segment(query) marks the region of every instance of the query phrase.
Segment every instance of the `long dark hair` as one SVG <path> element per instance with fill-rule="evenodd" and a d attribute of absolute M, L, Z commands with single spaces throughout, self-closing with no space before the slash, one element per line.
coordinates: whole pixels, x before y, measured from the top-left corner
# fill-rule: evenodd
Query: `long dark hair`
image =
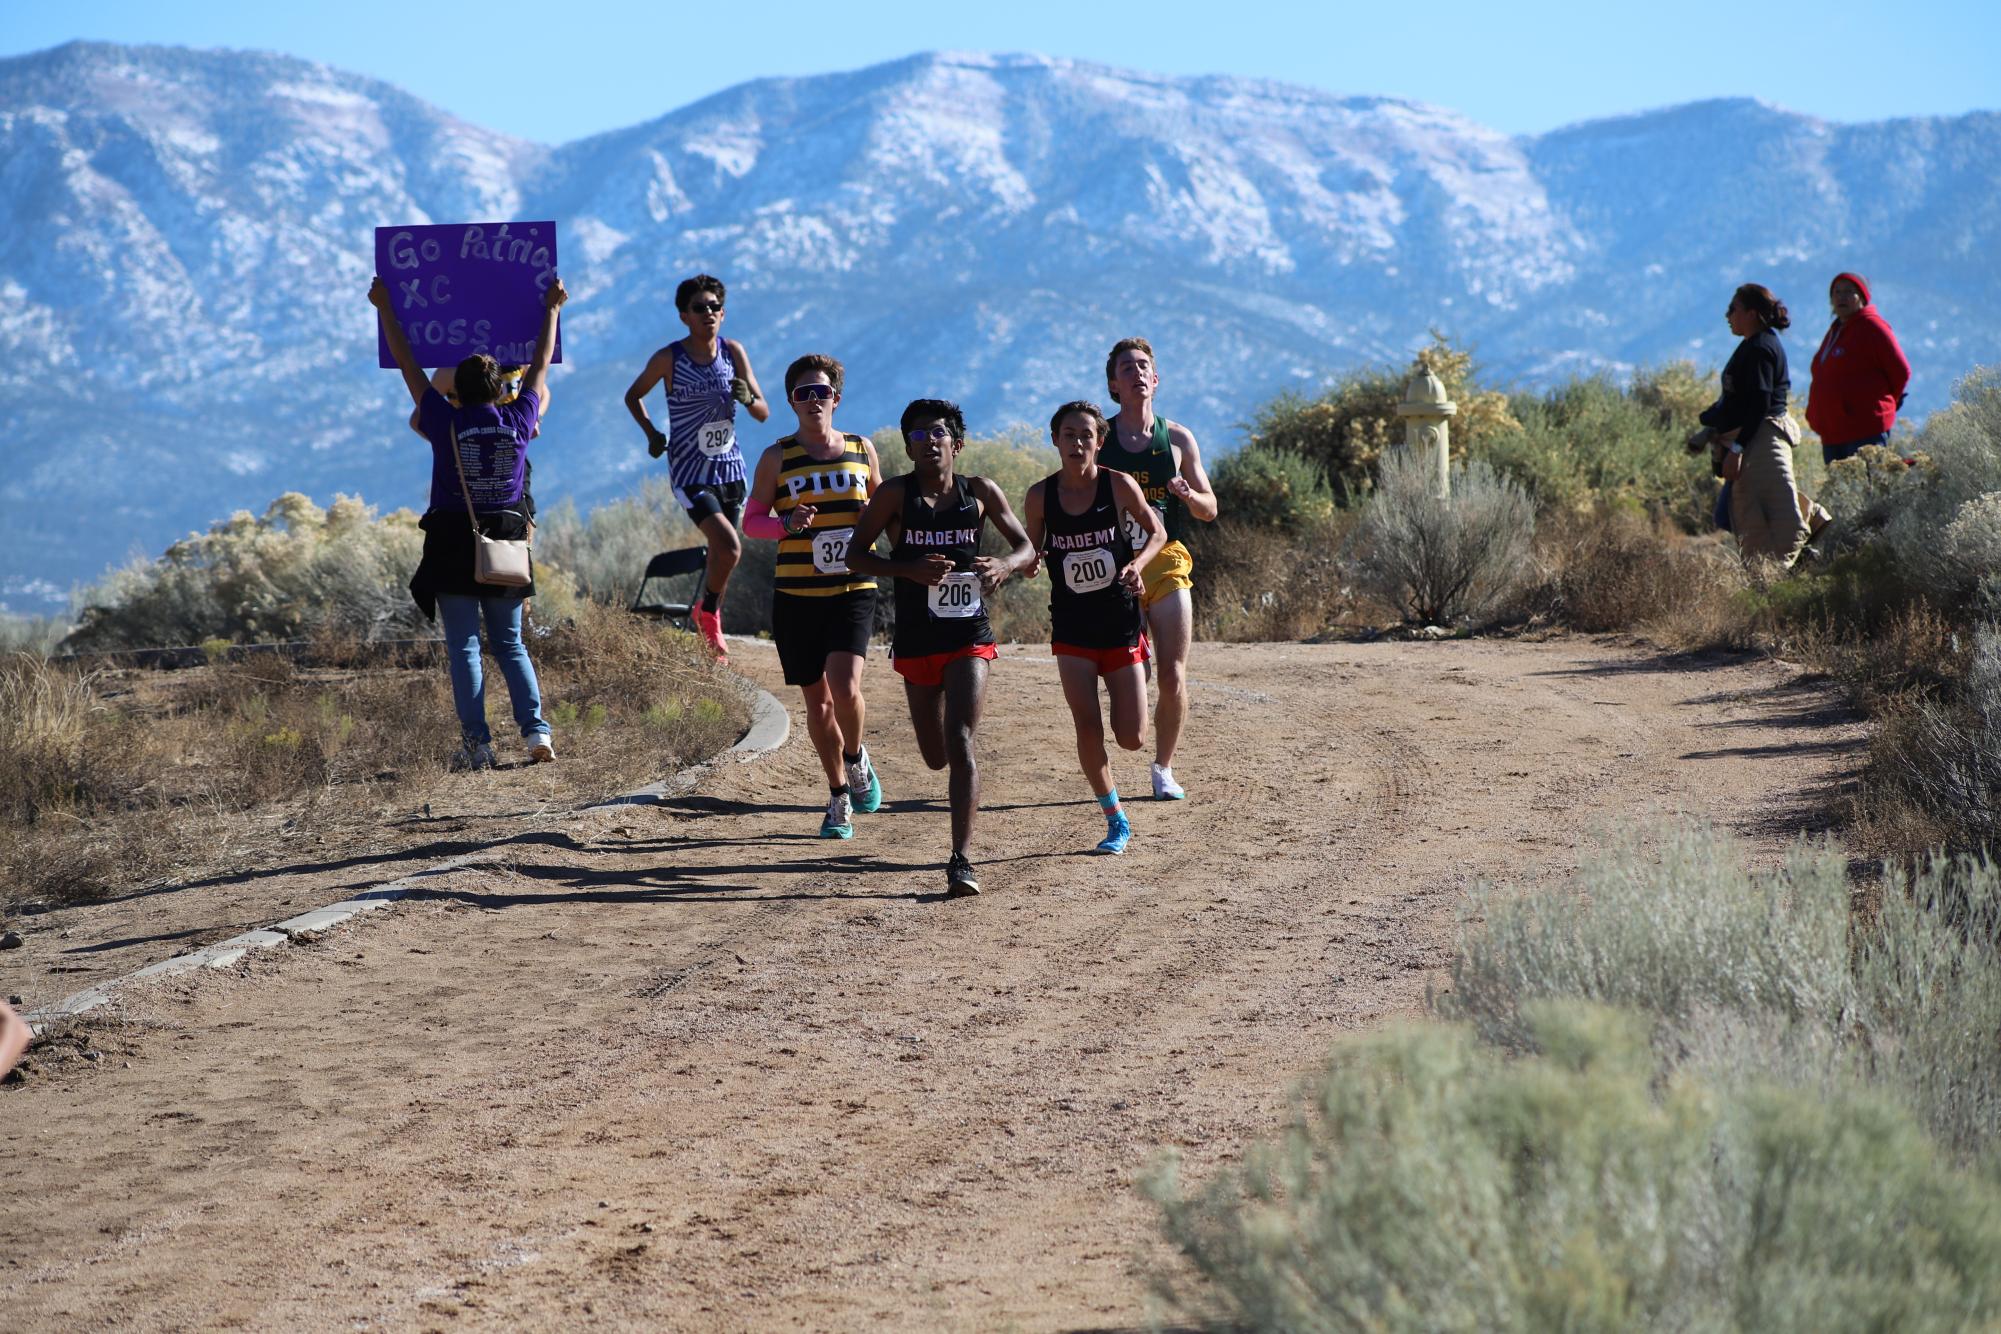
<path fill-rule="evenodd" d="M 1790 328 L 1790 319 L 1785 304 L 1765 286 L 1753 283 L 1746 283 L 1737 288 L 1733 299 L 1738 306 L 1757 315 L 1766 327 L 1780 331 Z"/>

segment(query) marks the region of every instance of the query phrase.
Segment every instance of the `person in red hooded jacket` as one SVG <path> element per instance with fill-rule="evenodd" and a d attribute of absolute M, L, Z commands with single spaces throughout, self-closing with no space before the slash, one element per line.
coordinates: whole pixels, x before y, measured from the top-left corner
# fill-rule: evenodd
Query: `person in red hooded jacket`
<path fill-rule="evenodd" d="M 1807 420 L 1822 442 L 1823 460 L 1828 463 L 1850 457 L 1867 445 L 1886 445 L 1910 376 L 1910 366 L 1891 328 L 1872 303 L 1868 287 L 1861 275 L 1845 272 L 1837 275 L 1829 290 L 1834 319 L 1812 360 Z"/>

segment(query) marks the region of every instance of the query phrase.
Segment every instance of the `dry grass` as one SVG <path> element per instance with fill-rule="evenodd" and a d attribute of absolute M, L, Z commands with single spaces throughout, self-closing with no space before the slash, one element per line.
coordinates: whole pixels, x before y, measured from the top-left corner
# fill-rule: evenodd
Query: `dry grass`
<path fill-rule="evenodd" d="M 281 656 L 261 655 L 183 673 L 93 672 L 22 655 L 0 666 L 0 704 L 17 723 L 18 742 L 0 760 L 0 895 L 6 900 L 81 901 L 193 874 L 259 853 L 260 832 L 279 819 L 366 836 L 384 811 L 424 800 L 446 784 L 480 781 L 444 771 L 458 733 L 443 663 L 410 666 L 296 665 Z M 547 716 L 557 723 L 563 787 L 578 800 L 605 796 L 714 753 L 741 735 L 749 705 L 738 681 L 715 668 L 691 636 L 586 603 L 574 618 L 532 645 Z M 498 737 L 512 732 L 503 682 L 489 661 L 488 709 Z"/>
<path fill-rule="evenodd" d="M 1238 642 L 1273 642 L 1311 639 L 1359 616 L 1361 599 L 1340 556 L 1346 531 L 1353 526 L 1354 512 L 1339 512 L 1297 534 L 1284 534 L 1223 519 L 1197 528 L 1193 540 L 1195 634 L 1199 639 Z M 1372 604 L 1367 609 L 1372 618 L 1390 618 L 1395 613 Z"/>

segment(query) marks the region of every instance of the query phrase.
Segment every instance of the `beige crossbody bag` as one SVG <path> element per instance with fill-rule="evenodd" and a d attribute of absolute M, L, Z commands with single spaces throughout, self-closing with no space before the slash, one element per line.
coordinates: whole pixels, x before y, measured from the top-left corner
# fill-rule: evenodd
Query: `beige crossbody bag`
<path fill-rule="evenodd" d="M 462 498 L 465 502 L 475 545 L 474 580 L 479 583 L 508 587 L 526 587 L 532 583 L 531 545 L 533 526 L 529 526 L 530 537 L 516 540 L 497 540 L 486 537 L 480 530 L 476 514 L 473 509 L 462 461 L 457 444 L 455 422 L 451 428 L 451 450 L 461 485 Z"/>

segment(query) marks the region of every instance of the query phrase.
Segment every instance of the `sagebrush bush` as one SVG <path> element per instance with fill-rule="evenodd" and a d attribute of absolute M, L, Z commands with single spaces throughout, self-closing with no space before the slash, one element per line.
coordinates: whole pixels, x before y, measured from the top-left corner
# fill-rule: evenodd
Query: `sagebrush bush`
<path fill-rule="evenodd" d="M 1385 454 L 1379 462 L 1377 486 L 1355 528 L 1350 548 L 1360 586 L 1416 623 L 1447 623 L 1478 619 L 1494 611 L 1525 578 L 1535 530 L 1535 508 L 1524 490 L 1478 460 L 1453 467 L 1449 499 L 1436 495 L 1435 464 L 1416 451 L 1401 449 Z"/>
<path fill-rule="evenodd" d="M 1939 814 L 1965 845 L 2001 849 L 2001 629 L 1985 624 L 1974 632 L 1964 678 L 1957 690 L 1917 697 L 1907 717 L 1875 749 L 1879 774 L 1923 809 Z"/>
<path fill-rule="evenodd" d="M 1808 1086 L 1852 1078 L 1906 1102 L 1955 1154 L 2001 1167 L 2001 941 L 2001 868 L 1981 857 L 1926 857 L 1916 870 L 1889 867 L 1875 917 L 1855 919 L 1844 856 L 1831 845 L 1796 845 L 1776 868 L 1751 870 L 1747 849 L 1714 829 L 1679 821 L 1657 831 L 1616 834 L 1565 886 L 1518 895 L 1484 886 L 1462 908 L 1460 946 L 1437 1010 L 1501 1049 L 1532 1048 L 1534 1006 L 1556 998 L 1616 1005 L 1649 1016 L 1656 1038 L 1681 1061 L 1716 1072 L 1756 1072 Z"/>
<path fill-rule="evenodd" d="M 39 656 L 47 656 L 55 651 L 75 625 L 68 615 L 21 616 L 0 612 L 0 654 L 30 653 Z"/>
<path fill-rule="evenodd" d="M 1750 871 L 1743 847 L 1710 828 L 1682 821 L 1656 830 L 1628 830 L 1613 835 L 1602 851 L 1585 859 L 1565 889 L 1520 894 L 1482 885 L 1461 906 L 1461 941 L 1451 969 L 1451 989 L 1438 999 L 1442 1014 L 1470 1023 L 1483 1040 L 1518 1050 L 1528 1042 L 1527 1007 L 1535 1001 L 1564 996 L 1621 1006 L 1680 1021 L 1701 1010 L 1725 1010 L 1838 1027 L 1854 1005 L 1846 952 L 1849 893 L 1845 858 L 1831 847 L 1796 847 L 1776 869 Z"/>
<path fill-rule="evenodd" d="M 1184 1194 L 1171 1158 L 1145 1184 L 1163 1210 L 1164 1230 L 1201 1282 L 1164 1278 L 1159 1287 L 1176 1313 L 1225 1328 L 1260 1331 L 1749 1329 L 1763 1331 L 1956 1330 L 2001 1319 L 2001 1189 L 1985 1177 L 1952 1171 L 1907 1112 L 1883 1096 L 1850 1087 L 1805 1091 L 1756 1080 L 1722 1081 L 1664 1067 L 1649 1046 L 1645 1021 L 1579 1002 L 1539 1002 L 1523 1014 L 1536 1055 L 1509 1058 L 1457 1026 L 1414 1027 L 1346 1043 L 1303 1096 L 1279 1143 L 1257 1147 L 1200 1194 Z"/>
<path fill-rule="evenodd" d="M 422 620 L 405 587 L 421 553 L 422 535 L 410 510 L 380 516 L 356 497 L 341 496 L 325 511 L 299 493 L 285 493 L 259 517 L 243 511 L 169 547 L 162 557 L 129 565 L 84 595 L 77 628 L 67 646 L 80 651 L 195 644 L 215 636 L 239 642 L 299 640 L 334 625 L 368 639 L 402 638 L 418 633 Z"/>

